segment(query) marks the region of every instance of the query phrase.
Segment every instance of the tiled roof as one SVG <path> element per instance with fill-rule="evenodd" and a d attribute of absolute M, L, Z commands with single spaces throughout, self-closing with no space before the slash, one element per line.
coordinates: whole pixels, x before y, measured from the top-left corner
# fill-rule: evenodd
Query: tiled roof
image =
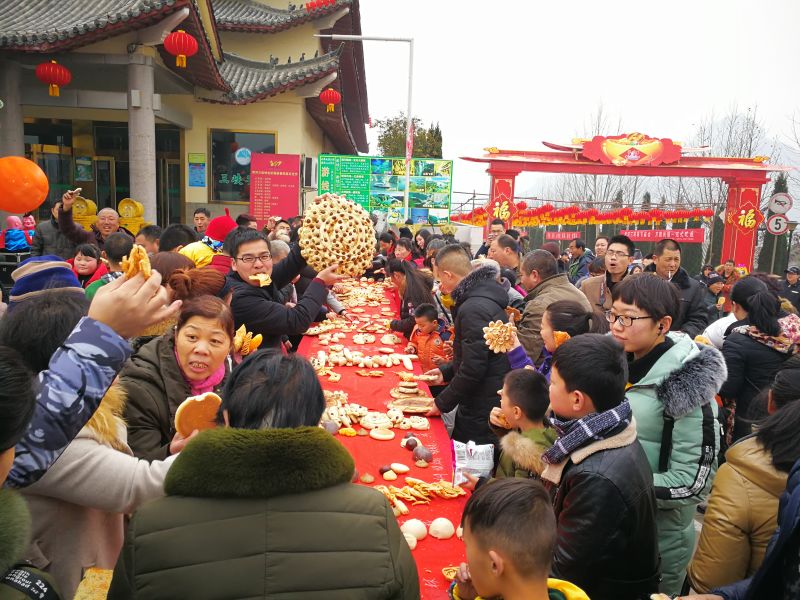
<path fill-rule="evenodd" d="M 0 0 L 0 48 L 37 52 L 70 47 L 74 38 L 105 38 L 122 30 L 143 27 L 188 4 L 187 0 L 26 0 Z"/>
<path fill-rule="evenodd" d="M 298 6 L 292 10 L 273 8 L 255 0 L 213 0 L 214 15 L 219 29 L 233 31 L 272 32 L 283 30 L 329 15 L 345 7 L 349 7 L 353 0 L 336 0 L 329 5 L 308 11 L 301 0 L 297 0 Z"/>
<path fill-rule="evenodd" d="M 239 104 L 253 102 L 320 79 L 338 69 L 341 49 L 319 57 L 293 63 L 279 65 L 249 60 L 230 53 L 225 53 L 223 62 L 218 66 L 221 76 L 231 89 L 224 97 L 224 102 Z"/>

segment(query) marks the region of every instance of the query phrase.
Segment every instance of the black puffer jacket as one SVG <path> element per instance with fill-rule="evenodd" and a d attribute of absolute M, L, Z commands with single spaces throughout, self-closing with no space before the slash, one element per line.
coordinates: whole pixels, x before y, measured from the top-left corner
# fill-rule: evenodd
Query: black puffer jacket
<path fill-rule="evenodd" d="M 542 476 L 554 499 L 558 536 L 551 569 L 555 577 L 569 581 L 583 589 L 592 600 L 637 600 L 657 591 L 660 576 L 655 494 L 652 473 L 646 456 L 636 437 L 635 426 L 631 425 L 615 436 L 573 452 L 560 473 L 552 474 L 553 467 L 548 465 Z"/>
<path fill-rule="evenodd" d="M 728 376 L 719 393 L 722 398 L 736 400 L 736 415 L 733 437 L 737 440 L 750 433 L 751 424 L 745 420 L 751 416 L 751 404 L 754 398 L 771 383 L 776 373 L 786 359 L 794 354 L 799 339 L 800 319 L 797 315 L 789 314 L 779 320 L 783 334 L 778 338 L 747 334 L 753 331 L 747 319 L 731 324 L 722 347 L 722 353 L 726 361 Z"/>
<path fill-rule="evenodd" d="M 261 348 L 278 348 L 283 335 L 296 335 L 304 333 L 318 317 L 327 296 L 327 287 L 319 280 L 313 279 L 294 308 L 285 307 L 279 290 L 290 283 L 307 266 L 298 246 L 294 246 L 288 256 L 273 267 L 271 284 L 264 287 L 253 286 L 246 282 L 235 271 L 227 275 L 233 291 L 231 306 L 236 328 L 244 324 L 249 332 L 262 335 L 264 339 Z"/>
<path fill-rule="evenodd" d="M 508 294 L 496 280 L 496 270 L 490 267 L 482 267 L 467 275 L 450 294 L 455 303 L 452 313 L 455 326 L 454 357 L 452 362 L 442 366 L 443 375 L 449 384 L 437 397 L 436 404 L 440 411 L 447 412 L 459 407 L 456 418 L 452 438 L 460 442 L 497 443 L 497 439 L 488 427 L 488 417 L 492 408 L 499 405 L 498 390 L 502 388 L 504 375 L 511 369 L 506 354 L 492 352 L 485 343 L 483 329 L 491 321 L 507 321 Z"/>
<path fill-rule="evenodd" d="M 683 331 L 693 338 L 701 334 L 709 324 L 708 310 L 706 306 L 704 286 L 697 281 L 691 278 L 685 269 L 680 267 L 670 281 L 677 287 L 681 300 L 680 313 L 679 318 L 672 323 L 669 331 Z M 644 270 L 655 274 L 655 265 L 651 264 Z"/>

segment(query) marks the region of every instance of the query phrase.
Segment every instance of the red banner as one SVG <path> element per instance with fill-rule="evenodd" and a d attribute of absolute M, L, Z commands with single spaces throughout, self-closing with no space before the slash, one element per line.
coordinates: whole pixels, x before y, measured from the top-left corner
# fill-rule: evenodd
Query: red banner
<path fill-rule="evenodd" d="M 619 234 L 628 236 L 632 241 L 655 242 L 668 238 L 680 243 L 703 243 L 705 240 L 705 229 L 701 228 L 694 228 L 690 229 L 676 229 L 668 230 L 664 229 L 648 230 L 621 230 Z"/>
<path fill-rule="evenodd" d="M 288 154 L 274 154 L 252 153 L 251 158 L 250 203 L 250 211 L 257 221 L 259 228 L 263 227 L 270 216 L 279 216 L 286 219 L 299 214 L 300 194 L 300 156 Z"/>
<path fill-rule="evenodd" d="M 579 231 L 545 231 L 545 240 L 568 241 L 574 240 L 582 237 L 582 233 Z"/>

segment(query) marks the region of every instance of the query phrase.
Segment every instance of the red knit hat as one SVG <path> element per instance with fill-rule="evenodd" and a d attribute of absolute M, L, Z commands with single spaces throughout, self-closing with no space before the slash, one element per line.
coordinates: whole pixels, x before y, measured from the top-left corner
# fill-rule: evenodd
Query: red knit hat
<path fill-rule="evenodd" d="M 228 233 L 237 228 L 236 222 L 230 217 L 229 211 L 226 207 L 225 211 L 226 215 L 217 217 L 211 220 L 205 232 L 205 235 L 218 242 L 223 242 Z"/>

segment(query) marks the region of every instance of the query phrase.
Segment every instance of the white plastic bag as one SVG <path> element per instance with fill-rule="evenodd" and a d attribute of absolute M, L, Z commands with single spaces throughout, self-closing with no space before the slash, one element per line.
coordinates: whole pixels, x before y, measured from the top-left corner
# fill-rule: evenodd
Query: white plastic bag
<path fill-rule="evenodd" d="M 494 444 L 488 444 L 478 445 L 471 441 L 464 443 L 453 440 L 453 444 L 455 464 L 453 485 L 460 485 L 468 480 L 463 473 L 468 473 L 477 477 L 490 477 L 494 466 Z"/>

